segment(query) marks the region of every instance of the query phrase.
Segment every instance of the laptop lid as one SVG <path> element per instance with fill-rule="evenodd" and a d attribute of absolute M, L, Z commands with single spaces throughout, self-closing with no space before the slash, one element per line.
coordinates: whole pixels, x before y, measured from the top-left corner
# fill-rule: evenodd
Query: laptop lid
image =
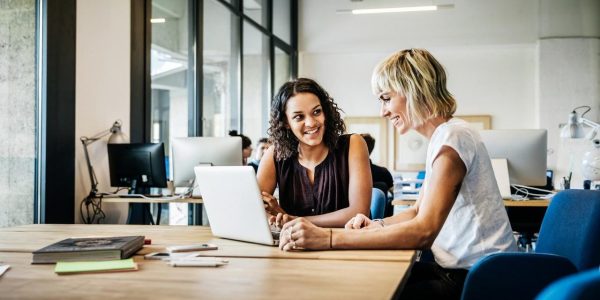
<path fill-rule="evenodd" d="M 202 197 L 213 235 L 224 238 L 269 245 L 276 245 L 272 235 L 254 170 L 251 166 L 198 166 L 194 168 L 196 176 L 196 181 L 202 193 Z"/>

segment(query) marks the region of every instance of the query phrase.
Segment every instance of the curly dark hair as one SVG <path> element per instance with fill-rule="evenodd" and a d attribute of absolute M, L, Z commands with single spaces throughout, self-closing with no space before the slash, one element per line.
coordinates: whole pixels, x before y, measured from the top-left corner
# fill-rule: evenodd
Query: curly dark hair
<path fill-rule="evenodd" d="M 290 129 L 286 128 L 287 120 L 285 112 L 286 106 L 290 98 L 300 93 L 310 93 L 316 96 L 319 100 L 322 107 L 325 119 L 325 124 L 324 143 L 330 150 L 336 147 L 339 136 L 345 132 L 346 128 L 340 113 L 341 109 L 337 105 L 334 100 L 318 83 L 311 79 L 305 78 L 299 78 L 283 84 L 273 99 L 271 110 L 269 134 L 274 146 L 276 160 L 284 160 L 289 158 L 298 153 L 298 140 Z"/>

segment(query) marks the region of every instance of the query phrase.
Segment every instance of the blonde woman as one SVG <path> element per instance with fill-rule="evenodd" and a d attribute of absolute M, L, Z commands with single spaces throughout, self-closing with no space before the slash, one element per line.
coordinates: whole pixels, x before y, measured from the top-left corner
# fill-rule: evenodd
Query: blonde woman
<path fill-rule="evenodd" d="M 381 115 L 389 120 L 401 135 L 412 129 L 430 140 L 426 162 L 426 176 L 419 198 L 411 208 L 391 217 L 381 220 L 371 220 L 363 214 L 358 214 L 347 222 L 345 231 L 317 227 L 302 217 L 286 224 L 282 230 L 280 245 L 281 250 L 307 249 L 431 249 L 435 262 L 416 262 L 407 283 L 401 295 L 401 299 L 459 298 L 468 269 L 481 257 L 494 252 L 516 250 L 516 246 L 502 200 L 493 175 L 490 159 L 477 131 L 473 130 L 462 120 L 453 118 L 456 107 L 456 101 L 446 88 L 446 75 L 442 66 L 428 51 L 420 49 L 410 49 L 397 52 L 388 57 L 375 68 L 372 78 L 372 89 L 381 103 Z"/>

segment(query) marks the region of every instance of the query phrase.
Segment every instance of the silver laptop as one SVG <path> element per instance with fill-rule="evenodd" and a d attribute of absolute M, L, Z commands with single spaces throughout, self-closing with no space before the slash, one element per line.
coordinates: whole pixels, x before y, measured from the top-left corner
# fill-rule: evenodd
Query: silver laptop
<path fill-rule="evenodd" d="M 198 166 L 194 168 L 196 176 L 196 181 L 202 193 L 202 197 L 213 235 L 219 237 L 274 246 L 278 245 L 278 232 L 272 231 L 267 219 L 267 215 L 256 179 L 255 170 L 250 166 Z"/>

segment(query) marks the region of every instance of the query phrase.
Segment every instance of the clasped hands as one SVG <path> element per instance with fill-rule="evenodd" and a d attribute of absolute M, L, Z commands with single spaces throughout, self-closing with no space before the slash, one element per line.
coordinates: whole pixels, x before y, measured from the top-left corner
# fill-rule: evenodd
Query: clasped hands
<path fill-rule="evenodd" d="M 305 218 L 299 217 L 285 223 L 280 233 L 279 248 L 284 251 L 309 249 L 314 250 L 323 250 L 333 248 L 333 230 L 329 228 L 322 228 L 315 225 Z M 344 229 L 349 230 L 368 228 L 381 227 L 381 223 L 373 221 L 363 214 L 358 214 L 346 223 Z"/>
<path fill-rule="evenodd" d="M 333 233 L 332 229 L 318 227 L 305 218 L 293 216 L 286 213 L 281 207 L 275 197 L 266 192 L 262 192 L 261 195 L 264 203 L 265 209 L 269 215 L 269 224 L 281 228 L 279 242 L 279 248 L 284 251 L 309 249 L 314 250 L 332 249 L 332 243 Z M 366 228 L 381 227 L 381 223 L 373 221 L 363 214 L 359 213 L 348 221 L 343 228 L 348 230 Z"/>

